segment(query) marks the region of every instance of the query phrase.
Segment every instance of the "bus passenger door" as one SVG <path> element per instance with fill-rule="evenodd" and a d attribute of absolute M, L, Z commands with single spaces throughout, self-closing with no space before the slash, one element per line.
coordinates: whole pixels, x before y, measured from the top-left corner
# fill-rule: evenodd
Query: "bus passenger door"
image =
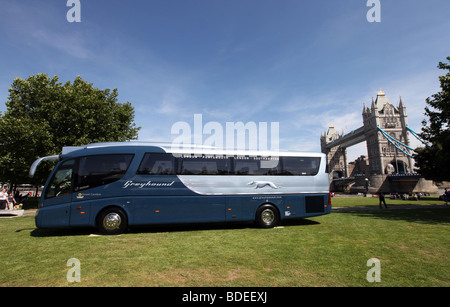
<path fill-rule="evenodd" d="M 43 207 L 39 209 L 38 227 L 65 227 L 69 226 L 70 216 L 71 211 L 70 209 L 72 197 L 72 188 L 73 168 L 76 160 L 68 160 L 59 165 L 58 168 L 53 175 L 51 180 L 44 191 Z"/>
<path fill-rule="evenodd" d="M 38 222 L 38 227 L 42 228 L 61 227 L 68 227 L 69 225 L 70 215 L 71 195 L 65 195 L 60 197 L 46 201 L 45 207 L 39 208 L 37 224 Z"/>
<path fill-rule="evenodd" d="M 74 193 L 72 196 L 71 210 L 70 217 L 70 225 L 71 227 L 78 226 L 89 226 L 90 210 L 90 202 L 88 201 L 78 201 L 84 197 L 82 193 Z"/>

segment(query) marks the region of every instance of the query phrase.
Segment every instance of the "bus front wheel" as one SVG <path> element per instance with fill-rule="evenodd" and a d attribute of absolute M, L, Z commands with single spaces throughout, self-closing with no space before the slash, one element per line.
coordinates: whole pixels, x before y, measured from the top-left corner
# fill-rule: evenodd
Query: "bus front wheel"
<path fill-rule="evenodd" d="M 279 222 L 279 214 L 277 208 L 270 204 L 266 204 L 259 207 L 256 213 L 256 217 L 255 221 L 257 225 L 258 226 L 264 228 L 272 228 L 277 226 Z"/>
<path fill-rule="evenodd" d="M 97 221 L 97 227 L 100 232 L 107 235 L 117 235 L 123 233 L 127 228 L 127 217 L 124 211 L 119 208 L 115 207 L 111 207 L 106 209 L 99 214 Z"/>

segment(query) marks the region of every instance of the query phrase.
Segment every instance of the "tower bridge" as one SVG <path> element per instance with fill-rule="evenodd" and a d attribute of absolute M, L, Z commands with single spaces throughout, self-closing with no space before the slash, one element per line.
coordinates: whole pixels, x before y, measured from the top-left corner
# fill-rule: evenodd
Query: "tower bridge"
<path fill-rule="evenodd" d="M 321 135 L 321 149 L 327 156 L 327 164 L 332 182 L 332 187 L 342 188 L 343 183 L 355 182 L 354 190 L 369 191 L 374 193 L 381 189 L 385 192 L 411 192 L 418 189 L 422 192 L 432 192 L 437 191 L 436 186 L 416 174 L 411 178 L 414 162 L 410 150 L 410 144 L 408 122 L 405 105 L 400 97 L 398 106 L 394 106 L 388 99 L 381 89 L 374 101 L 373 97 L 370 108 L 363 105 L 363 126 L 346 134 L 340 133 L 331 124 L 326 132 Z M 368 157 L 362 157 L 352 165 L 353 169 L 349 171 L 349 164 L 347 160 L 347 148 L 366 141 Z M 395 185 L 391 183 L 392 174 L 404 174 L 401 178 L 408 178 L 409 186 L 404 186 L 398 183 L 399 179 L 395 177 Z M 411 180 L 414 176 L 416 181 L 417 189 L 411 187 Z"/>

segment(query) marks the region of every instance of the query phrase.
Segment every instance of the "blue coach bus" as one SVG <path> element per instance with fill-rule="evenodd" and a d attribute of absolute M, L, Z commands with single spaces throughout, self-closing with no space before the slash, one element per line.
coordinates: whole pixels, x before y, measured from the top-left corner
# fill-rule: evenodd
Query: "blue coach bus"
<path fill-rule="evenodd" d="M 36 222 L 37 228 L 90 227 L 97 227 L 100 232 L 107 234 L 120 234 L 130 227 L 140 225 L 226 222 L 230 221 L 253 222 L 264 228 L 274 227 L 284 220 L 309 217 L 331 213 L 331 202 L 329 190 L 329 177 L 326 171 L 325 155 L 318 153 L 227 151 L 195 146 L 175 150 L 169 145 L 159 145 L 137 142 L 99 143 L 78 147 L 64 148 L 61 155 L 45 157 L 35 161 L 29 171 L 32 177 L 39 163 L 45 160 L 60 160 L 49 177 L 42 192 Z"/>

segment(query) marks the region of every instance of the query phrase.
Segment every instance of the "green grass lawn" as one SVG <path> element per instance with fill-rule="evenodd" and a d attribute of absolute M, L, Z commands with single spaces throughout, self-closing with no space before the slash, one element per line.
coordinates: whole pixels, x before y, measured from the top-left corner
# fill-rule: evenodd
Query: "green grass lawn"
<path fill-rule="evenodd" d="M 307 219 L 272 229 L 260 229 L 247 225 L 206 226 L 153 228 L 137 229 L 119 236 L 90 236 L 90 230 L 58 230 L 52 231 L 36 230 L 34 223 L 34 216 L 0 219 L 1 244 L 0 249 L 0 286 L 242 286 L 450 286 L 450 267 L 447 262 L 450 251 L 450 208 L 428 208 L 407 210 L 377 210 L 334 212 L 329 215 Z M 381 283 L 369 283 L 366 279 L 368 258 L 377 257 L 381 263 Z M 66 265 L 69 258 L 78 258 L 81 264 L 81 283 L 67 283 L 66 275 L 69 269 Z"/>

